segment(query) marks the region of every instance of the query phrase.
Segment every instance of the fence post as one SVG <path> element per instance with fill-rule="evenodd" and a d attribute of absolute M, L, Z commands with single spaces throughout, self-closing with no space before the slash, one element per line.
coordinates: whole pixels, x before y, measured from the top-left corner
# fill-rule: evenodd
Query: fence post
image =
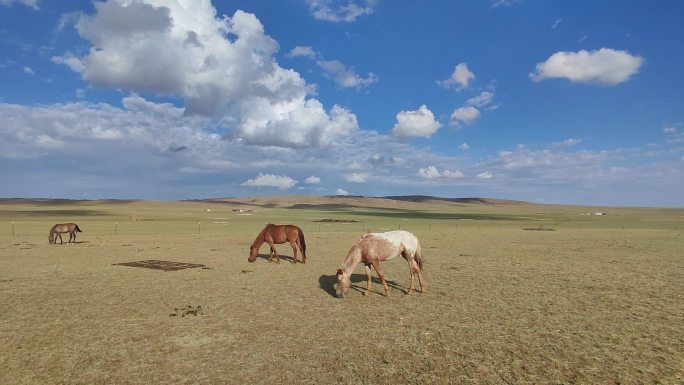
<path fill-rule="evenodd" d="M 115 221 L 115 223 L 114 236 L 118 236 L 117 235 L 118 221 Z"/>
<path fill-rule="evenodd" d="M 10 222 L 12 223 L 12 236 L 14 239 L 15 235 L 15 223 L 14 221 Z M 676 224 L 675 227 L 676 229 Z"/>

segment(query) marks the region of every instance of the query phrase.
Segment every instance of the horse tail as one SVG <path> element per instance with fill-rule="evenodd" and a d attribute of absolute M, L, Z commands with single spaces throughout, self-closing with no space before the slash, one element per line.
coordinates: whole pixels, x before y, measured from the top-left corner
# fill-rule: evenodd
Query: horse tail
<path fill-rule="evenodd" d="M 76 232 L 82 232 L 82 231 L 76 223 L 75 228 Z"/>
<path fill-rule="evenodd" d="M 300 228 L 298 232 L 299 234 L 300 247 L 304 258 L 305 259 L 306 257 L 306 245 L 303 231 Z"/>
<path fill-rule="evenodd" d="M 419 241 L 417 244 L 416 251 L 414 256 L 414 260 L 415 260 L 418 266 L 421 271 L 423 270 L 423 264 L 422 251 Z"/>

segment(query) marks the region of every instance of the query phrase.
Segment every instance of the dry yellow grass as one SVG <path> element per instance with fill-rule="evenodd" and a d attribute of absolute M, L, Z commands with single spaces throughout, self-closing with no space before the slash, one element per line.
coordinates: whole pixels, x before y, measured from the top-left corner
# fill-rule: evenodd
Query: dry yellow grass
<path fill-rule="evenodd" d="M 616 209 L 509 204 L 397 203 L 383 209 L 384 203 L 333 201 L 335 205 L 306 210 L 284 209 L 297 203 L 331 205 L 329 200 L 287 200 L 228 204 L 135 202 L 67 202 L 60 204 L 0 203 L 0 299 L 0 384 L 221 384 L 225 383 L 468 384 L 558 383 L 563 384 L 678 384 L 684 382 L 684 246 L 684 210 Z M 368 299 L 353 289 L 344 301 L 331 296 L 335 269 L 340 265 L 349 246 L 362 231 L 400 228 L 414 232 L 423 244 L 428 292 L 405 296 L 409 268 L 399 259 L 382 264 L 390 284 L 390 297 L 385 298 L 377 280 Z M 309 258 L 306 264 L 247 262 L 248 246 L 266 221 L 296 223 L 305 231 Z M 113 265 L 147 258 L 204 264 L 211 268 L 169 272 Z M 78 222 L 83 230 L 74 246 L 47 245 L 47 232 L 52 224 L 68 220 Z M 202 314 L 179 317 L 173 309 L 201 305 Z M 320 218 L 355 219 L 358 223 L 313 223 Z M 355 288 L 362 289 L 366 275 L 360 266 L 354 276 Z M 609 211 L 609 217 L 579 216 L 585 211 Z M 250 215 L 239 215 L 231 209 L 245 206 L 256 210 Z M 280 254 L 292 255 L 288 245 L 280 245 Z M 552 228 L 556 231 L 525 231 L 521 228 Z"/>

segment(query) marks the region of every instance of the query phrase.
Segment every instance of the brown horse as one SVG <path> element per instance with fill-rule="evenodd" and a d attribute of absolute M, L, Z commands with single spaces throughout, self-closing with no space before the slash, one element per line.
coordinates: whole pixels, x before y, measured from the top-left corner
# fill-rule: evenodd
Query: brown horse
<path fill-rule="evenodd" d="M 375 269 L 384 288 L 385 297 L 389 295 L 388 288 L 384 275 L 380 268 L 380 261 L 386 261 L 400 255 L 408 262 L 410 273 L 410 284 L 407 294 L 411 294 L 414 288 L 414 276 L 418 276 L 421 292 L 425 292 L 423 276 L 423 263 L 420 243 L 413 233 L 399 230 L 380 233 L 367 233 L 357 239 L 350 249 L 341 268 L 337 269 L 337 282 L 335 286 L 336 293 L 339 298 L 344 298 L 346 292 L 351 286 L 351 274 L 357 264 L 361 262 L 365 265 L 367 276 L 367 286 L 364 296 L 370 295 L 371 286 L 371 266 Z"/>
<path fill-rule="evenodd" d="M 268 243 L 270 247 L 269 262 L 273 262 L 273 255 L 275 255 L 277 264 L 281 261 L 274 244 L 281 244 L 289 242 L 293 250 L 292 264 L 298 262 L 297 253 L 297 245 L 302 252 L 302 263 L 306 263 L 306 246 L 303 232 L 299 227 L 292 225 L 281 225 L 267 224 L 264 228 L 257 236 L 250 247 L 250 255 L 248 259 L 249 262 L 254 262 L 259 254 L 259 249 L 264 242 Z"/>
<path fill-rule="evenodd" d="M 57 224 L 52 227 L 50 231 L 49 238 L 49 244 L 54 244 L 56 241 L 57 236 L 60 240 L 60 244 L 63 244 L 61 233 L 69 233 L 70 235 L 69 241 L 66 243 L 76 242 L 76 232 L 82 232 L 78 225 L 74 223 L 65 223 L 63 224 Z"/>

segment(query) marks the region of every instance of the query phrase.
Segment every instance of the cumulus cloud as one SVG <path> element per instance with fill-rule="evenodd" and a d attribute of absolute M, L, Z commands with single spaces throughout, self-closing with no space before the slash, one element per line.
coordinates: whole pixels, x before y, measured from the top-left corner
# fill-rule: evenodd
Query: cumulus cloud
<path fill-rule="evenodd" d="M 346 179 L 348 182 L 357 183 L 367 183 L 367 181 L 369 177 L 369 175 L 365 173 L 352 173 L 348 175 L 347 175 Z"/>
<path fill-rule="evenodd" d="M 312 176 L 306 178 L 303 182 L 305 184 L 313 185 L 314 184 L 319 184 L 321 183 L 321 179 L 319 177 L 315 176 L 312 175 Z"/>
<path fill-rule="evenodd" d="M 311 47 L 307 46 L 296 46 L 296 47 L 289 51 L 287 55 L 289 57 L 302 57 L 315 58 L 317 55 L 316 51 L 314 51 Z"/>
<path fill-rule="evenodd" d="M 418 110 L 412 111 L 400 111 L 396 116 L 397 123 L 394 126 L 392 130 L 392 135 L 399 138 L 416 137 L 429 137 L 437 131 L 442 126 L 439 122 L 435 120 L 434 114 L 428 109 L 426 105 L 422 105 Z"/>
<path fill-rule="evenodd" d="M 465 175 L 459 170 L 445 170 L 441 172 L 438 170 L 436 166 L 429 166 L 426 168 L 420 168 L 417 174 L 424 178 L 430 179 L 434 179 L 442 177 L 447 178 L 460 178 Z"/>
<path fill-rule="evenodd" d="M 461 144 L 457 147 L 460 149 L 466 151 L 470 149 L 470 146 L 466 143 L 465 142 Z"/>
<path fill-rule="evenodd" d="M 84 72 L 85 66 L 81 60 L 70 52 L 68 52 L 61 56 L 54 56 L 50 59 L 55 63 L 65 65 L 75 72 L 80 73 Z"/>
<path fill-rule="evenodd" d="M 476 108 L 472 106 L 465 106 L 454 110 L 450 117 L 450 125 L 457 127 L 461 125 L 467 125 L 471 123 L 481 116 L 480 111 Z"/>
<path fill-rule="evenodd" d="M 424 178 L 426 178 L 431 179 L 440 177 L 440 173 L 439 172 L 435 166 L 430 166 L 426 168 L 422 168 L 418 170 L 418 175 Z"/>
<path fill-rule="evenodd" d="M 351 194 L 347 191 L 341 188 L 339 188 L 335 191 L 335 195 L 346 196 Z"/>
<path fill-rule="evenodd" d="M 326 75 L 334 79 L 335 83 L 344 88 L 361 88 L 377 82 L 377 78 L 375 74 L 371 72 L 365 78 L 358 75 L 353 67 L 348 67 L 338 60 L 324 61 L 326 60 L 320 60 L 316 62 L 323 70 Z"/>
<path fill-rule="evenodd" d="M 31 67 L 25 66 L 23 68 L 24 73 L 29 74 L 27 75 L 35 76 L 35 72 L 34 71 Z"/>
<path fill-rule="evenodd" d="M 242 186 L 255 187 L 274 187 L 282 190 L 289 189 L 296 185 L 297 181 L 289 177 L 281 175 L 265 174 L 259 173 L 255 178 L 247 180 L 241 184 Z"/>
<path fill-rule="evenodd" d="M 672 134 L 677 132 L 677 128 L 673 127 L 667 127 L 662 129 L 663 133 L 670 134 Z"/>
<path fill-rule="evenodd" d="M 482 91 L 479 95 L 469 98 L 466 102 L 466 104 L 472 106 L 480 108 L 491 104 L 495 95 L 493 91 Z"/>
<path fill-rule="evenodd" d="M 529 75 L 532 80 L 536 82 L 552 78 L 564 78 L 577 83 L 591 83 L 609 85 L 616 85 L 626 81 L 639 70 L 644 61 L 642 57 L 633 55 L 628 52 L 606 48 L 593 51 L 581 50 L 577 52 L 558 52 L 552 55 L 544 62 L 537 64 L 535 71 Z"/>
<path fill-rule="evenodd" d="M 493 174 L 490 172 L 488 170 L 477 175 L 478 178 L 483 179 L 489 179 L 493 177 Z"/>
<path fill-rule="evenodd" d="M 467 63 L 458 63 L 455 67 L 453 72 L 449 79 L 438 81 L 436 82 L 444 88 L 456 87 L 459 89 L 467 88 L 471 80 L 475 78 L 475 74 L 470 71 L 468 67 Z"/>
<path fill-rule="evenodd" d="M 323 21 L 336 22 L 354 22 L 358 17 L 372 14 L 377 0 L 362 0 L 358 1 L 350 0 L 306 0 L 310 10 L 315 19 Z"/>
<path fill-rule="evenodd" d="M 330 78 L 339 86 L 345 88 L 355 88 L 359 89 L 370 85 L 378 81 L 377 77 L 373 72 L 369 72 L 367 76 L 363 77 L 357 73 L 355 68 L 347 65 L 338 60 L 326 60 L 323 54 L 314 50 L 310 47 L 306 46 L 296 46 L 286 55 L 289 57 L 305 57 L 314 60 L 317 65 L 322 69 L 325 77 Z"/>
<path fill-rule="evenodd" d="M 94 3 L 96 12 L 92 15 L 81 15 L 76 22 L 77 32 L 92 44 L 90 51 L 81 58 L 69 53 L 53 57 L 54 62 L 67 65 L 94 86 L 129 90 L 134 92 L 175 95 L 185 99 L 184 113 L 188 115 L 202 115 L 222 120 L 232 131 L 232 136 L 250 144 L 292 147 L 304 147 L 326 145 L 336 138 L 358 129 L 355 114 L 337 104 L 328 110 L 316 99 L 309 96 L 313 89 L 296 71 L 283 68 L 275 61 L 274 55 L 279 48 L 277 42 L 264 32 L 264 27 L 255 15 L 238 10 L 231 16 L 217 17 L 216 11 L 209 0 L 203 0 L 191 3 L 144 0 L 136 1 L 110 0 Z"/>

